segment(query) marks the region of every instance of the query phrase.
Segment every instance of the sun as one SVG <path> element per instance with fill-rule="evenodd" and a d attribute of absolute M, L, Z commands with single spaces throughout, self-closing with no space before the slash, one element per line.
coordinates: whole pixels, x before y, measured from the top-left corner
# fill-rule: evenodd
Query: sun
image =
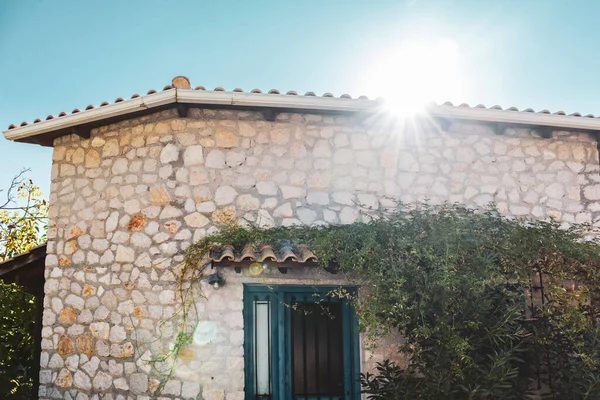
<path fill-rule="evenodd" d="M 460 77 L 458 65 L 459 57 L 459 50 L 455 43 L 449 40 L 443 40 L 414 42 L 406 43 L 395 49 L 393 53 L 381 58 L 373 69 L 370 81 L 370 89 L 379 96 L 384 97 L 386 109 L 396 115 L 406 116 L 418 113 L 430 102 L 441 102 L 453 98 L 459 97 L 460 85 Z"/>

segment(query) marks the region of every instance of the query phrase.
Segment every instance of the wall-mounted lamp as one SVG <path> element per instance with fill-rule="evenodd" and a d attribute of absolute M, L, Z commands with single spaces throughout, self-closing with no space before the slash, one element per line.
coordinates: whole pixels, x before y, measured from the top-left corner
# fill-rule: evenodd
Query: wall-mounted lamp
<path fill-rule="evenodd" d="M 226 283 L 225 282 L 225 281 L 218 272 L 215 272 L 215 273 L 208 275 L 207 280 L 208 284 L 210 284 L 216 290 L 217 290 Z"/>
<path fill-rule="evenodd" d="M 258 276 L 262 274 L 266 268 L 266 262 L 262 263 L 258 262 L 254 262 L 249 266 L 248 271 L 249 275 L 254 277 Z"/>

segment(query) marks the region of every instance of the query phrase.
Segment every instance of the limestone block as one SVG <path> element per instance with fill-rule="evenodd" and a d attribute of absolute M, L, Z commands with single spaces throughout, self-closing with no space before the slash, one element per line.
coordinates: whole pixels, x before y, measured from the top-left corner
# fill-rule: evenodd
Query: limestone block
<path fill-rule="evenodd" d="M 95 390 L 101 391 L 105 391 L 109 389 L 112 385 L 113 380 L 111 376 L 107 373 L 102 371 L 99 371 L 96 375 L 93 380 L 93 386 Z"/>
<path fill-rule="evenodd" d="M 211 168 L 220 169 L 225 168 L 225 153 L 222 151 L 217 149 L 213 149 L 207 155 L 205 164 L 207 168 Z"/>
<path fill-rule="evenodd" d="M 114 157 L 119 155 L 120 151 L 119 144 L 117 139 L 109 139 L 104 145 L 102 149 L 102 158 Z"/>
<path fill-rule="evenodd" d="M 235 148 L 239 146 L 239 141 L 237 135 L 232 131 L 226 128 L 218 128 L 215 136 L 216 142 L 216 146 L 222 148 Z"/>
<path fill-rule="evenodd" d="M 73 378 L 71 372 L 67 369 L 63 368 L 59 373 L 54 383 L 58 389 L 65 389 L 71 387 L 73 383 Z"/>
<path fill-rule="evenodd" d="M 92 383 L 90 377 L 80 370 L 78 370 L 74 375 L 74 386 L 78 389 L 83 390 L 87 390 L 85 391 L 91 390 L 92 386 Z"/>
<path fill-rule="evenodd" d="M 232 203 L 236 197 L 238 193 L 233 187 L 227 185 L 218 187 L 215 193 L 215 201 L 217 205 L 226 205 Z"/>
<path fill-rule="evenodd" d="M 160 160 L 161 164 L 166 164 L 177 161 L 179 158 L 179 149 L 176 145 L 169 143 L 161 150 L 160 155 Z"/>
<path fill-rule="evenodd" d="M 206 226 L 211 221 L 199 212 L 195 212 L 193 213 L 188 215 L 184 218 L 185 222 L 189 227 L 196 228 L 200 228 Z"/>

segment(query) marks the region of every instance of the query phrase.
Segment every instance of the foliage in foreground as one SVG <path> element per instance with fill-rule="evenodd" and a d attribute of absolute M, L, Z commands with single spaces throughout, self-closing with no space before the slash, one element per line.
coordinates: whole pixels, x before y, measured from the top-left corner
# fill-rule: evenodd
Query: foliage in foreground
<path fill-rule="evenodd" d="M 18 286 L 0 281 L 0 399 L 30 399 L 33 382 L 31 374 L 34 346 L 35 302 L 34 297 Z M 8 188 L 0 191 L 4 198 L 0 203 L 0 262 L 10 259 L 44 242 L 47 225 L 48 206 L 39 189 L 30 179 L 23 179 L 24 170 L 14 178 Z"/>
<path fill-rule="evenodd" d="M 362 328 L 373 336 L 394 330 L 402 334 L 406 340 L 397 350 L 410 355 L 411 364 L 401 367 L 386 361 L 372 374 L 361 375 L 361 383 L 368 398 L 375 400 L 410 399 L 521 399 L 541 388 L 550 399 L 599 399 L 600 391 L 598 307 L 590 300 L 600 288 L 600 248 L 597 242 L 581 240 L 587 227 L 560 228 L 557 222 L 520 221 L 503 217 L 493 210 L 478 212 L 456 205 L 433 206 L 423 205 L 416 208 L 399 207 L 396 211 L 371 216 L 370 222 L 342 226 L 314 227 L 243 228 L 231 225 L 188 248 L 183 277 L 197 274 L 208 251 L 217 244 L 233 244 L 239 250 L 246 244 L 279 246 L 282 239 L 309 246 L 317 255 L 323 268 L 336 269 L 352 282 L 362 286 L 359 298 L 354 299 Z"/>
<path fill-rule="evenodd" d="M 30 398 L 32 387 L 31 371 L 33 362 L 35 310 L 35 301 L 33 296 L 14 284 L 5 284 L 0 281 L 0 399 L 26 399 Z"/>
<path fill-rule="evenodd" d="M 47 228 L 47 220 L 48 204 L 43 198 L 40 189 L 29 179 L 21 179 L 23 172 L 13 179 L 11 185 L 6 191 L 6 199 L 0 202 L 0 263 L 26 251 L 46 241 L 45 232 Z"/>

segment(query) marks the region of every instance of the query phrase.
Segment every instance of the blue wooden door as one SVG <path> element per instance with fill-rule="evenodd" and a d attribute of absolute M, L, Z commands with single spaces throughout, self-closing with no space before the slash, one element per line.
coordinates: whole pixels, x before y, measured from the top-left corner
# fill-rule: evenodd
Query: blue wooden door
<path fill-rule="evenodd" d="M 359 371 L 358 342 L 356 319 L 351 306 L 346 299 L 339 299 L 327 295 L 333 288 L 296 287 L 286 286 L 268 287 L 247 285 L 244 292 L 246 395 L 247 400 L 277 399 L 286 400 L 353 400 L 359 398 L 357 379 Z"/>

